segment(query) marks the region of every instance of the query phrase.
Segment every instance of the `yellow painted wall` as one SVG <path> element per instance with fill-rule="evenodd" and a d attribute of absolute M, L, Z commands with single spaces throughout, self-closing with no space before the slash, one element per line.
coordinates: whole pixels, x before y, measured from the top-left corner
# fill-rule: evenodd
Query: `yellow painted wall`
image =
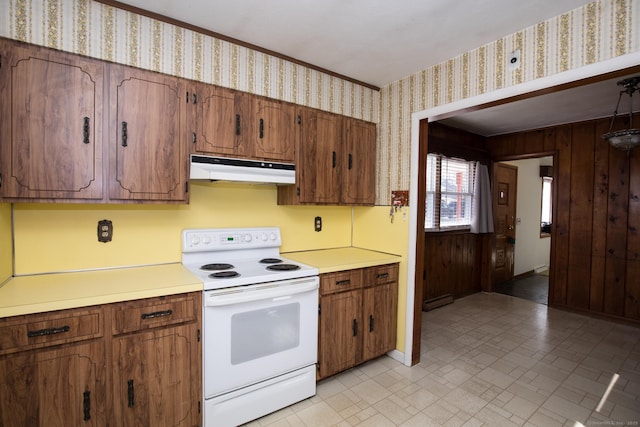
<path fill-rule="evenodd" d="M 6 279 L 12 275 L 13 254 L 12 253 L 12 238 L 11 215 L 11 205 L 0 203 L 0 284 Z"/>
<path fill-rule="evenodd" d="M 339 207 L 277 206 L 277 188 L 273 185 L 260 185 L 193 182 L 191 188 L 191 203 L 187 205 L 108 205 L 16 204 L 14 213 L 16 273 L 18 275 L 124 266 L 179 262 L 181 257 L 181 231 L 185 228 L 276 226 L 281 227 L 283 242 L 282 251 L 292 251 L 351 246 L 351 207 Z M 102 219 L 112 220 L 114 229 L 113 240 L 107 243 L 97 242 L 97 222 Z M 313 228 L 315 215 L 323 218 L 323 231 L 315 232 Z"/>

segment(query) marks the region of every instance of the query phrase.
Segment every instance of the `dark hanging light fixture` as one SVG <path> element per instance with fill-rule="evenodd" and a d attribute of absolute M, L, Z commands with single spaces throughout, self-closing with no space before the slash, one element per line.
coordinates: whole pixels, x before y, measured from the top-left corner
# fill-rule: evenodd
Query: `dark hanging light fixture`
<path fill-rule="evenodd" d="M 614 113 L 610 123 L 609 131 L 601 136 L 608 141 L 613 147 L 623 149 L 629 154 L 632 149 L 640 145 L 640 129 L 633 128 L 633 96 L 636 91 L 640 91 L 640 76 L 633 77 L 621 80 L 616 84 L 624 88 L 620 92 Z M 617 115 L 621 99 L 624 93 L 629 95 L 629 128 L 612 132 L 613 125 Z"/>

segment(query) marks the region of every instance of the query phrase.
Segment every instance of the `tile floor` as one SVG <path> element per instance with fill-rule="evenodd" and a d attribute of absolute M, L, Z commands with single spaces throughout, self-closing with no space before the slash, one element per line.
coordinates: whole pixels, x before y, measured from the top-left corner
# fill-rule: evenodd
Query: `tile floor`
<path fill-rule="evenodd" d="M 252 427 L 265 426 L 517 426 L 637 426 L 640 422 L 640 328 L 609 322 L 562 311 L 529 301 L 495 293 L 479 293 L 457 300 L 451 304 L 423 314 L 423 330 L 421 363 L 409 368 L 388 357 L 380 358 L 320 382 L 316 396 L 247 424 Z"/>

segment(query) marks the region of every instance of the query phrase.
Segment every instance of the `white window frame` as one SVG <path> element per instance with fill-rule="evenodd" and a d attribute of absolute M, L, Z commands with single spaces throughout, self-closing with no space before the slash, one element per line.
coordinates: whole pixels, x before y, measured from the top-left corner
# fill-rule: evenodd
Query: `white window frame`
<path fill-rule="evenodd" d="M 448 157 L 437 154 L 428 154 L 427 158 L 425 220 L 424 227 L 425 231 L 436 232 L 441 231 L 464 230 L 470 229 L 471 223 L 471 208 L 473 196 L 473 182 L 475 178 L 475 162 L 457 158 Z M 468 169 L 468 175 L 464 186 L 463 191 L 442 191 L 442 172 L 446 167 L 446 162 L 459 163 L 464 163 Z M 462 224 L 442 225 L 442 196 L 457 197 L 460 201 L 463 197 L 465 206 L 465 219 Z M 434 201 L 439 200 L 440 206 L 436 207 Z"/>

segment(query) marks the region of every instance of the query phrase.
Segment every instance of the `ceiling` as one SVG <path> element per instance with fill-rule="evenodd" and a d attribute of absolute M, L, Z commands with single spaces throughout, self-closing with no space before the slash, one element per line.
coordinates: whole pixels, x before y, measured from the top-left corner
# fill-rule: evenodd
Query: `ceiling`
<path fill-rule="evenodd" d="M 224 36 L 293 58 L 370 85 L 381 87 L 505 36 L 587 4 L 590 0 L 531 0 L 524 2 L 509 0 L 458 0 L 454 3 L 449 0 L 267 0 L 121 0 L 120 2 L 202 28 Z M 465 128 L 483 135 L 492 135 L 611 115 L 617 98 L 618 89 L 615 84 L 619 78 L 590 87 L 535 98 L 458 116 L 444 121 L 449 125 Z"/>
<path fill-rule="evenodd" d="M 571 88 L 492 107 L 455 115 L 438 121 L 441 123 L 487 137 L 504 134 L 612 116 L 622 87 L 616 83 L 628 76 L 620 76 L 598 82 Z M 627 115 L 629 111 L 629 97 L 624 95 L 620 103 L 619 114 Z M 636 94 L 634 101 L 633 110 L 638 111 L 640 107 Z"/>

